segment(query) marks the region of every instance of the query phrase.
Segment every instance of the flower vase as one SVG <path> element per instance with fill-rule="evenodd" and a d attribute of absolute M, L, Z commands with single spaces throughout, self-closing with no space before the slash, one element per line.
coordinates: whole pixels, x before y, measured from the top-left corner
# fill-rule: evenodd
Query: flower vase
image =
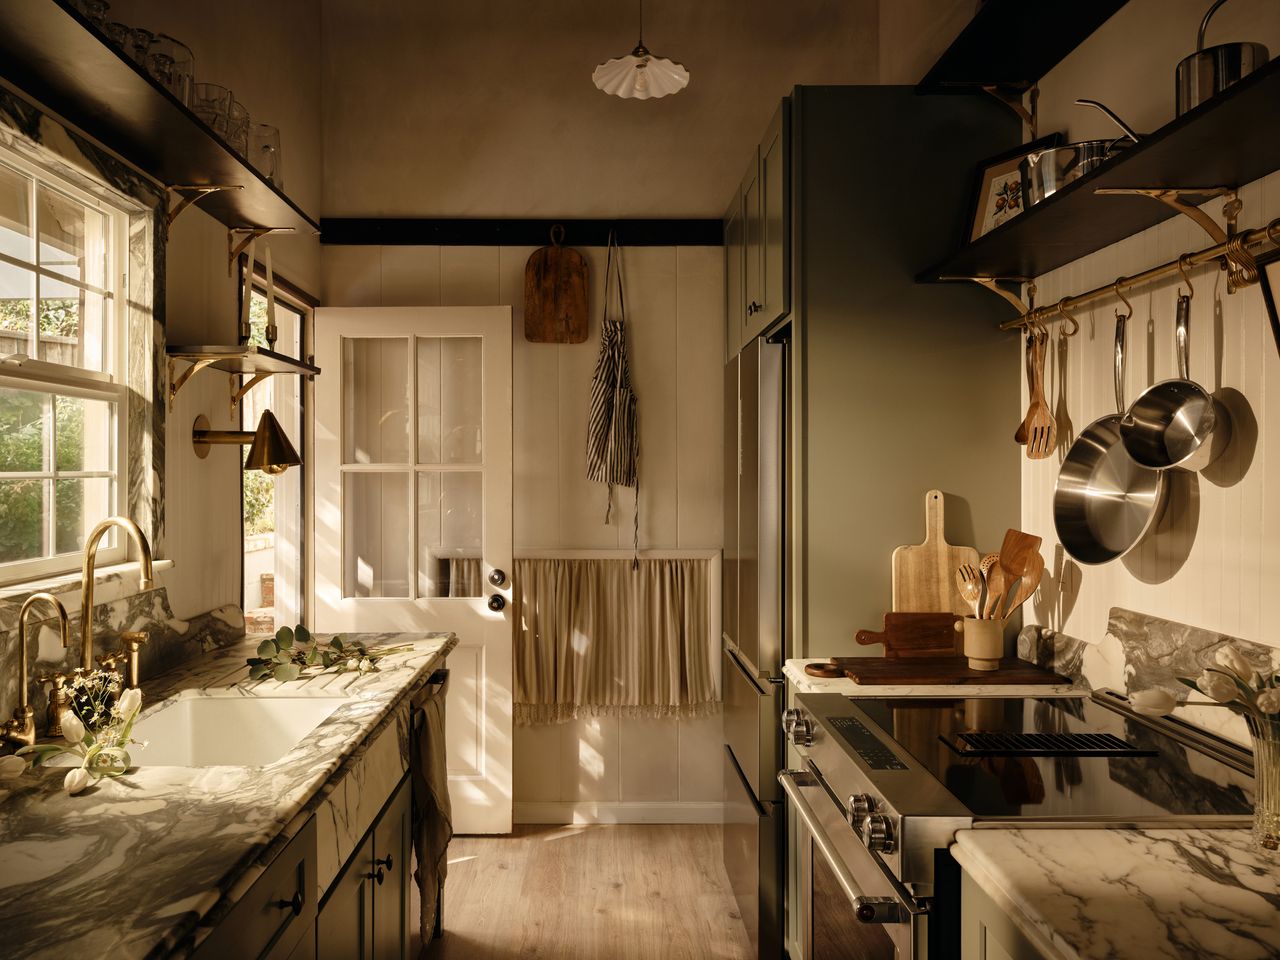
<path fill-rule="evenodd" d="M 1280 719 L 1273 715 L 1265 718 L 1246 717 L 1253 740 L 1255 779 L 1253 841 L 1258 850 L 1275 855 L 1280 849 Z"/>

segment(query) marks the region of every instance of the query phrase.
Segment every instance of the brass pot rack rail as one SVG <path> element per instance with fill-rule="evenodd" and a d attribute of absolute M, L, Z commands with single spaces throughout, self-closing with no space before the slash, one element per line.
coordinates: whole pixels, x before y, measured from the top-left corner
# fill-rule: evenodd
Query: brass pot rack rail
<path fill-rule="evenodd" d="M 1232 256 L 1247 251 L 1249 247 L 1269 243 L 1280 249 L 1280 217 L 1265 226 L 1237 234 L 1229 240 L 1181 257 L 1131 276 L 1119 278 L 1115 281 L 1074 296 L 1064 298 L 1054 303 L 1029 309 L 1021 317 L 1001 323 L 999 329 L 1008 330 L 1065 319 L 1070 310 L 1093 301 L 1116 296 L 1119 292 L 1166 277 L 1178 274 L 1183 270 L 1217 260 L 1225 267 Z"/>

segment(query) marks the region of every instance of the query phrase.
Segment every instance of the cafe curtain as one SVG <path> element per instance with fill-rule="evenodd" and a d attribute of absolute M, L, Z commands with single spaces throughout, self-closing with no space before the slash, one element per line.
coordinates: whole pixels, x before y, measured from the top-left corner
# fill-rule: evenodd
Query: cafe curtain
<path fill-rule="evenodd" d="M 644 559 L 633 569 L 633 561 L 588 559 L 524 559 L 515 561 L 515 721 L 520 724 L 558 723 L 586 716 L 659 717 L 697 717 L 717 712 L 720 706 L 711 669 L 708 616 L 710 562 L 698 559 Z"/>

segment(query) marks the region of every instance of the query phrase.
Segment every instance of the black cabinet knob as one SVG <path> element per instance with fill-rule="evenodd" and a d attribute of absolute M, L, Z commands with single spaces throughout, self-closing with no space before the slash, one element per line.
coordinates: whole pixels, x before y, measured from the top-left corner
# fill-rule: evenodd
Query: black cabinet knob
<path fill-rule="evenodd" d="M 393 857 L 389 854 L 384 858 L 375 859 L 374 862 L 375 867 L 384 867 L 389 871 L 393 869 Z"/>
<path fill-rule="evenodd" d="M 274 906 L 279 909 L 289 909 L 295 917 L 301 914 L 303 907 L 303 898 L 300 891 L 295 893 L 290 900 L 279 900 L 275 902 Z"/>
<path fill-rule="evenodd" d="M 506 604 L 505 598 L 499 594 L 492 594 L 488 600 L 488 608 L 496 612 L 504 609 Z"/>
<path fill-rule="evenodd" d="M 495 568 L 489 574 L 488 579 L 491 584 L 496 587 L 502 587 L 506 582 L 507 578 L 505 572 L 499 568 Z"/>
<path fill-rule="evenodd" d="M 368 875 L 368 878 L 375 880 L 378 885 L 382 885 L 384 881 L 385 877 L 384 871 L 380 868 L 379 868 Z"/>

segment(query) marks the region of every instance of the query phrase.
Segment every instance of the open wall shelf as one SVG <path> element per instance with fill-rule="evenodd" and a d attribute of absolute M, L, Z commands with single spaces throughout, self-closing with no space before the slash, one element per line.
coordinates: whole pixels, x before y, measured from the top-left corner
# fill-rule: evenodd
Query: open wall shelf
<path fill-rule="evenodd" d="M 1029 89 L 1125 4 L 1126 0 L 1080 0 L 1068 5 L 1053 4 L 1023 0 L 985 0 L 973 18 L 919 83 L 917 89 L 920 93 L 959 92 L 988 85 L 1016 91 Z"/>
<path fill-rule="evenodd" d="M 112 45 L 62 0 L 3 0 L 0 4 L 0 76 L 164 186 L 204 184 L 236 185 L 240 188 L 207 195 L 198 206 L 228 227 L 289 227 L 301 233 L 319 233 L 319 224 L 238 155 L 224 140 L 120 50 Z"/>
<path fill-rule="evenodd" d="M 1176 214 L 1165 205 L 1143 196 L 1097 195 L 1097 189 L 1149 188 L 1184 189 L 1237 188 L 1280 168 L 1280 60 L 1274 60 L 1222 94 L 1151 133 L 1104 164 L 920 274 L 922 282 L 971 277 L 1028 278 L 1038 276 L 1148 228 Z M 1246 208 L 1243 219 L 1247 225 L 1251 212 Z"/>

